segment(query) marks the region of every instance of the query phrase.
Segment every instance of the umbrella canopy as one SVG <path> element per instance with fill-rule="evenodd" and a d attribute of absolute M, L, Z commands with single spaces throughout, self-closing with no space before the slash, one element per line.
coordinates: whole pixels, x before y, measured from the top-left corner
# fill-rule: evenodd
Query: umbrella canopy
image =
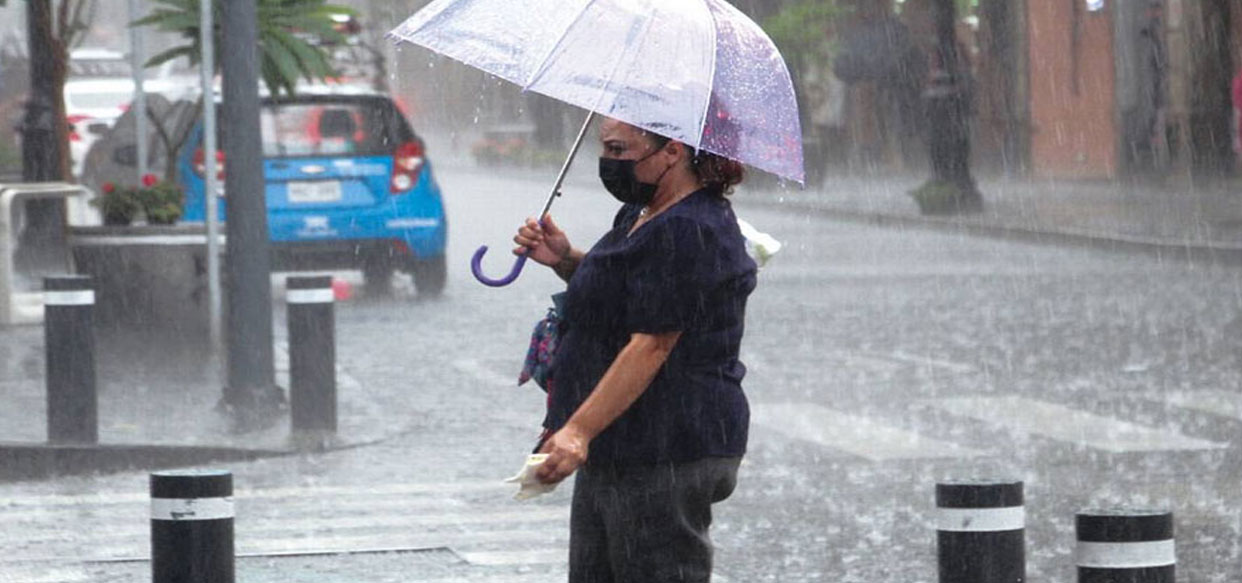
<path fill-rule="evenodd" d="M 436 0 L 389 33 L 392 38 L 420 45 L 537 92 L 801 183 L 804 179 L 800 121 L 793 88 L 785 62 L 768 36 L 752 20 L 722 0 Z"/>

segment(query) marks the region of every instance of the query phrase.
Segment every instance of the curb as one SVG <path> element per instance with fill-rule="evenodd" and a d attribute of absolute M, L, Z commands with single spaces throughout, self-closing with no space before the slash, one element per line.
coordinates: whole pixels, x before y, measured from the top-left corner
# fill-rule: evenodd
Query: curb
<path fill-rule="evenodd" d="M 215 446 L 159 445 L 141 444 L 53 444 L 0 442 L 0 482 L 34 480 L 91 473 L 109 473 L 140 469 L 163 469 L 219 462 L 240 461 L 252 461 L 264 458 L 278 457 L 298 453 L 296 449 L 280 450 L 246 449 Z"/>
<path fill-rule="evenodd" d="M 304 454 L 325 454 L 374 446 L 410 433 L 410 428 L 355 441 L 345 441 L 334 435 L 311 433 L 297 433 L 290 436 L 287 447 L 279 449 L 253 449 L 214 445 L 108 444 L 65 444 L 10 442 L 0 441 L 0 483 L 45 479 L 96 473 L 114 473 L 135 470 L 156 470 L 223 462 L 247 462 L 262 459 Z"/>
<path fill-rule="evenodd" d="M 916 228 L 1047 245 L 1059 245 L 1145 255 L 1164 260 L 1236 266 L 1242 264 L 1242 245 L 1215 244 L 1198 242 L 1179 242 L 1162 239 L 1066 229 L 1039 229 L 1023 226 L 991 223 L 968 217 L 911 216 L 829 207 L 785 200 L 779 203 L 752 201 L 746 203 L 765 208 L 780 208 L 813 213 L 840 220 L 884 227 Z"/>

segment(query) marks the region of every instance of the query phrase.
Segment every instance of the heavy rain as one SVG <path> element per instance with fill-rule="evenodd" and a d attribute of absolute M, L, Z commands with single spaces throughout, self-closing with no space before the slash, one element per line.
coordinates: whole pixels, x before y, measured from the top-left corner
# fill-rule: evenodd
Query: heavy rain
<path fill-rule="evenodd" d="M 1242 0 L 216 0 L 0 0 L 0 550 L 0 581 L 7 583 L 131 582 L 456 582 L 641 581 L 1002 583 L 1124 581 L 1234 583 L 1242 568 L 1242 48 Z"/>

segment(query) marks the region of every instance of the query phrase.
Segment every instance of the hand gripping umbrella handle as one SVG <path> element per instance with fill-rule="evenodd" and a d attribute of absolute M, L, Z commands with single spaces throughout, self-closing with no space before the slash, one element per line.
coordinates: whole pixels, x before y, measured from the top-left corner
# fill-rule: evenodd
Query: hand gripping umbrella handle
<path fill-rule="evenodd" d="M 476 250 L 471 262 L 472 273 L 479 282 L 492 287 L 502 287 L 514 282 L 521 272 L 528 257 L 526 252 L 519 256 L 515 262 L 509 274 L 499 279 L 491 279 L 482 273 L 481 262 L 488 249 L 485 244 Z M 561 169 L 555 184 L 539 215 L 541 224 L 548 213 L 554 200 L 558 197 L 568 171 L 583 141 L 595 114 L 594 112 L 589 112 L 564 164 Z"/>
<path fill-rule="evenodd" d="M 510 272 L 505 277 L 498 279 L 492 279 L 483 274 L 481 264 L 482 259 L 488 250 L 488 246 L 484 245 L 478 248 L 474 254 L 471 263 L 472 272 L 476 279 L 485 285 L 492 287 L 501 287 L 506 286 L 515 281 L 523 269 L 528 256 L 524 253 L 516 259 Z"/>

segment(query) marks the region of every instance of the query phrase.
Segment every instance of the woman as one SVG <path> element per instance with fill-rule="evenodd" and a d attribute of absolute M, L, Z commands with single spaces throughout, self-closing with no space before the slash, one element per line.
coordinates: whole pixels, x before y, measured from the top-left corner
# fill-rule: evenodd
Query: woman
<path fill-rule="evenodd" d="M 708 535 L 712 504 L 731 495 L 747 439 L 749 410 L 740 384 L 746 368 L 737 360 L 747 298 L 755 286 L 756 265 L 748 255 L 726 194 L 744 178 L 741 165 L 611 119 L 601 125 L 600 177 L 608 191 L 623 203 L 610 231 L 587 253 L 575 248 L 549 216 L 542 227 L 532 218 L 517 232 L 515 251 L 551 268 L 568 283 L 559 346 L 551 372 L 556 378 L 544 424 L 548 435 L 539 451 L 550 455 L 536 475 L 544 482 L 556 483 L 578 471 L 571 509 L 570 582 L 705 582 L 710 580 L 712 549 Z"/>

